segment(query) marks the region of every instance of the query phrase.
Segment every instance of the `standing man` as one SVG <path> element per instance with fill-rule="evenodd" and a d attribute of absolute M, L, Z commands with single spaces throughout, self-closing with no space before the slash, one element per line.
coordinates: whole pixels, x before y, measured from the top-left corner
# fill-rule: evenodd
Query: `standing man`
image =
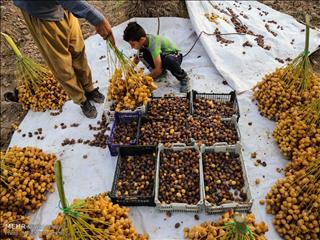
<path fill-rule="evenodd" d="M 108 39 L 115 44 L 111 27 L 107 19 L 98 11 L 84 0 L 49 0 L 45 1 L 27 0 L 13 0 L 15 5 L 21 9 L 23 16 L 31 34 L 47 64 L 55 77 L 63 87 L 69 97 L 77 104 L 79 104 L 85 116 L 89 118 L 94 118 L 98 115 L 95 106 L 91 104 L 89 100 L 99 103 L 103 103 L 105 97 L 98 90 L 98 88 L 94 88 L 90 69 L 86 58 L 84 41 L 80 26 L 77 18 L 84 18 L 92 24 L 96 29 L 97 33 L 101 35 L 104 39 Z"/>

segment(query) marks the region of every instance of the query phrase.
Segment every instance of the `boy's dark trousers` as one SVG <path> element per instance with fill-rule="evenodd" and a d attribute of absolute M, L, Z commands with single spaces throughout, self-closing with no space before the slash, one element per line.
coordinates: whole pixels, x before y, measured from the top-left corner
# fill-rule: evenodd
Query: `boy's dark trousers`
<path fill-rule="evenodd" d="M 183 57 L 181 53 L 175 53 L 165 54 L 161 53 L 160 57 L 161 55 L 162 68 L 168 70 L 176 77 L 178 81 L 183 81 L 187 77 L 187 73 L 181 68 L 182 59 Z M 151 53 L 148 49 L 144 48 L 142 48 L 141 50 L 140 48 L 139 58 L 150 71 L 155 68 L 154 62 Z"/>

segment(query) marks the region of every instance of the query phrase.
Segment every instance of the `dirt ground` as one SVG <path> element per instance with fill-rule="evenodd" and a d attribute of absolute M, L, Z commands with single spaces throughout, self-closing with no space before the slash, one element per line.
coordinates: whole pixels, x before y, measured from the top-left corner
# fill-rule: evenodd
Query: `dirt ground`
<path fill-rule="evenodd" d="M 187 18 L 188 14 L 184 1 L 161 1 L 151 0 L 147 1 L 137 0 L 125 1 L 90 1 L 90 3 L 102 12 L 109 20 L 112 26 L 114 26 L 133 17 L 147 17 L 170 16 L 182 17 Z M 1 69 L 0 73 L 1 83 L 0 89 L 1 97 L 1 116 L 0 120 L 1 128 L 1 138 L 0 147 L 2 151 L 5 151 L 9 143 L 14 130 L 12 126 L 13 122 L 18 125 L 23 119 L 26 113 L 21 107 L 19 103 L 5 101 L 3 94 L 12 90 L 16 87 L 14 71 L 15 67 L 15 56 L 8 46 L 1 41 Z M 44 63 L 30 35 L 19 10 L 13 5 L 12 1 L 6 0 L 0 0 L 1 14 L 1 31 L 7 33 L 12 37 L 19 48 L 28 56 L 42 63 Z M 262 2 L 277 10 L 290 14 L 299 20 L 304 22 L 304 14 L 309 13 L 312 17 L 311 24 L 320 29 L 320 6 L 317 1 L 272 1 L 262 0 Z M 85 38 L 95 33 L 95 29 L 88 22 L 81 20 L 81 27 Z M 313 62 L 315 61 L 317 70 L 320 74 L 320 50 L 314 57 Z"/>

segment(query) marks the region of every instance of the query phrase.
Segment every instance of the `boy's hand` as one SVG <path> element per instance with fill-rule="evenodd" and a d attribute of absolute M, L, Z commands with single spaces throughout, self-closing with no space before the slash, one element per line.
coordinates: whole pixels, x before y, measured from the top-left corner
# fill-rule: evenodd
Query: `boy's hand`
<path fill-rule="evenodd" d="M 115 42 L 111 26 L 107 19 L 103 19 L 96 27 L 96 30 L 99 35 L 106 40 L 108 40 L 113 44 L 111 45 L 115 46 Z"/>
<path fill-rule="evenodd" d="M 134 54 L 133 62 L 136 64 L 138 64 L 140 60 L 138 55 L 136 54 Z"/>
<path fill-rule="evenodd" d="M 161 58 L 160 54 L 154 59 L 154 63 L 155 67 L 151 72 L 149 75 L 150 76 L 155 79 L 156 78 L 162 73 L 162 65 Z"/>

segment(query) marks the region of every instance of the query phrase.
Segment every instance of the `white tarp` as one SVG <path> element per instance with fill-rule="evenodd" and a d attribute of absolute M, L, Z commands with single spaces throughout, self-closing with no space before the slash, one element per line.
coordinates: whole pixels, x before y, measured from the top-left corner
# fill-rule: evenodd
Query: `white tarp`
<path fill-rule="evenodd" d="M 95 125 L 103 113 L 103 105 L 96 104 L 98 115 L 97 119 L 92 120 L 84 117 L 78 106 L 69 101 L 64 105 L 62 114 L 55 116 L 51 116 L 49 111 L 35 113 L 30 110 L 20 125 L 21 133 L 15 132 L 9 146 L 17 145 L 21 147 L 26 146 L 36 146 L 47 152 L 57 153 L 62 162 L 66 195 L 69 201 L 75 198 L 83 198 L 111 190 L 116 162 L 116 157 L 111 157 L 108 150 L 81 144 L 60 146 L 65 138 L 84 139 L 92 139 L 93 132 L 88 129 L 89 124 Z M 264 207 L 259 205 L 258 201 L 264 197 L 274 182 L 282 176 L 275 169 L 279 167 L 284 167 L 287 163 L 280 154 L 271 134 L 274 127 L 274 123 L 260 116 L 255 105 L 251 100 L 251 91 L 238 96 L 241 114 L 239 125 L 242 136 L 243 152 L 252 194 L 255 200 L 252 210 L 255 214 L 258 221 L 265 221 L 269 226 L 268 239 L 273 240 L 280 239 L 272 225 L 272 216 L 266 215 Z M 150 239 L 168 240 L 173 239 L 183 239 L 183 228 L 192 226 L 206 220 L 216 220 L 220 215 L 207 215 L 203 212 L 199 213 L 200 221 L 194 221 L 194 213 L 173 213 L 171 218 L 151 207 L 133 207 L 130 216 L 139 232 L 147 231 L 150 235 Z M 183 61 L 182 66 L 189 74 L 192 80 L 193 89 L 203 92 L 228 92 L 232 90 L 228 85 L 222 84 L 223 79 L 211 62 L 202 45 L 198 43 L 192 51 Z M 96 35 L 86 39 L 86 50 L 89 62 L 93 75 L 93 79 L 98 81 L 98 85 L 104 94 L 107 88 L 109 76 L 107 71 L 108 63 L 105 58 L 99 58 L 106 54 L 106 45 L 100 36 Z M 181 49 L 183 53 L 187 52 L 196 39 L 190 20 L 178 18 L 160 18 L 160 34 L 168 37 Z M 48 199 L 39 210 L 31 214 L 33 226 L 41 228 L 45 225 L 50 224 L 59 212 L 58 203 L 58 191 L 48 195 Z M 118 47 L 130 56 L 133 52 L 128 45 L 122 39 L 123 31 L 128 22 L 125 22 L 113 28 Z M 169 73 L 168 81 L 159 83 L 160 89 L 156 92 L 160 94 L 167 91 L 178 92 L 179 84 Z M 155 34 L 157 30 L 157 19 L 149 18 L 140 18 L 136 20 L 145 28 L 147 32 Z M 43 130 L 44 140 L 39 140 L 27 137 L 23 138 L 21 134 L 35 131 L 40 126 Z M 250 156 L 250 152 L 257 152 L 257 158 L 267 162 L 267 167 L 255 167 Z M 53 128 L 63 122 L 67 127 L 67 129 Z M 262 180 L 260 185 L 256 186 L 254 181 L 258 177 Z M 79 127 L 69 127 L 73 123 L 80 123 Z M 178 222 L 182 224 L 177 230 L 174 225 Z M 82 158 L 86 154 L 88 159 Z M 252 121 L 252 126 L 247 124 Z"/>
<path fill-rule="evenodd" d="M 248 35 L 226 35 L 222 37 L 235 42 L 226 46 L 217 41 L 215 36 L 210 36 L 203 34 L 200 39 L 210 58 L 217 69 L 227 82 L 238 92 L 249 90 L 266 74 L 271 72 L 277 67 L 284 65 L 275 59 L 278 58 L 283 60 L 288 63 L 285 59 L 290 58 L 292 59 L 304 50 L 305 36 L 305 32 L 300 31 L 306 29 L 304 25 L 298 22 L 291 16 L 279 12 L 257 1 L 186 1 L 189 16 L 197 36 L 202 31 L 213 33 L 217 27 L 221 33 L 234 33 L 236 32 L 227 8 L 231 8 L 233 12 L 239 16 L 240 21 L 256 34 L 260 34 L 264 36 L 264 44 L 272 46 L 270 50 L 266 50 L 257 45 L 255 41 L 256 36 Z M 310 51 L 315 50 L 320 44 L 320 32 L 310 29 Z M 211 22 L 204 15 L 212 13 L 220 17 L 217 21 L 217 23 Z M 247 40 L 252 44 L 252 48 L 242 46 Z M 276 36 L 266 30 L 265 24 L 269 25 L 269 29 L 278 35 Z M 221 9 L 227 13 L 224 13 L 215 8 Z M 224 17 L 227 21 L 223 20 Z"/>

